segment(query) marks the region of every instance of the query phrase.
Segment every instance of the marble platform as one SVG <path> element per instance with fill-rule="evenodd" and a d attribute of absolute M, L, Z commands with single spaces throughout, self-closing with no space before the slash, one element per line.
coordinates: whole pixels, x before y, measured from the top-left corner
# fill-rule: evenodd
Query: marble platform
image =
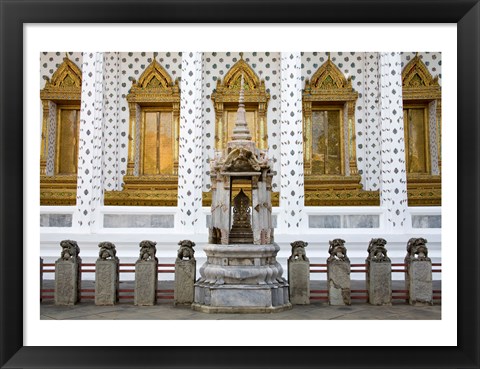
<path fill-rule="evenodd" d="M 204 249 L 208 259 L 200 269 L 200 277 L 195 284 L 195 297 L 191 309 L 209 313 L 252 313 L 277 312 L 286 310 L 292 307 L 289 301 L 288 282 L 282 277 L 283 269 L 276 259 L 276 255 L 280 248 L 277 244 L 261 245 L 245 244 L 217 245 L 209 244 Z"/>

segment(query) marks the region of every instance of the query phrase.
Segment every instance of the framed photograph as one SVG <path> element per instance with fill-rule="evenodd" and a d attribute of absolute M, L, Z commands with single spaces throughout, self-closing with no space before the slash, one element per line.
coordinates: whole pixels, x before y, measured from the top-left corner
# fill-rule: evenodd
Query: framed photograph
<path fill-rule="evenodd" d="M 321 0 L 303 1 L 261 0 L 253 3 L 236 1 L 122 1 L 114 3 L 107 1 L 52 1 L 17 2 L 0 0 L 1 17 L 0 63 L 0 253 L 0 368 L 100 368 L 104 367 L 147 368 L 312 368 L 363 368 L 367 367 L 390 368 L 480 368 L 479 348 L 479 266 L 478 217 L 479 167 L 480 31 L 480 5 L 477 0 L 455 1 L 432 0 L 427 2 L 386 0 L 382 2 Z M 311 23 L 338 23 L 338 27 L 361 23 L 370 26 L 380 23 L 401 23 L 405 28 L 427 23 L 456 23 L 457 41 L 457 139 L 458 151 L 457 195 L 458 215 L 456 244 L 442 243 L 442 260 L 454 253 L 458 259 L 458 268 L 453 267 L 458 282 L 456 307 L 452 310 L 457 316 L 457 331 L 441 332 L 447 336 L 457 335 L 457 346 L 432 345 L 429 339 L 429 323 L 420 320 L 417 325 L 402 326 L 401 321 L 384 328 L 380 321 L 372 321 L 369 330 L 378 331 L 373 336 L 355 328 L 336 327 L 331 324 L 308 334 L 309 345 L 302 346 L 305 325 L 295 328 L 295 321 L 284 322 L 272 319 L 266 324 L 250 324 L 251 332 L 242 336 L 243 344 L 231 344 L 238 341 L 238 325 L 211 321 L 201 325 L 176 324 L 172 322 L 163 328 L 153 327 L 158 335 L 180 337 L 185 336 L 185 344 L 142 346 L 134 338 L 143 336 L 149 325 L 111 321 L 107 324 L 91 325 L 89 335 L 96 336 L 95 329 L 107 330 L 115 325 L 115 332 L 125 337 L 125 343 L 111 342 L 90 346 L 87 336 L 83 346 L 72 345 L 70 337 L 76 336 L 81 322 L 45 322 L 36 326 L 38 336 L 49 336 L 49 323 L 58 327 L 60 345 L 31 346 L 26 343 L 27 324 L 26 285 L 32 272 L 25 261 L 36 246 L 29 244 L 27 217 L 38 217 L 26 199 L 26 183 L 38 179 L 27 168 L 27 151 L 36 145 L 27 134 L 30 124 L 26 110 L 39 108 L 27 105 L 25 95 L 31 73 L 27 73 L 27 27 L 32 24 L 82 24 L 90 28 L 105 23 L 120 24 L 126 28 L 141 24 L 178 23 L 178 28 L 193 23 L 203 23 L 214 30 L 218 23 L 235 23 L 246 29 L 255 25 L 267 29 L 266 23 L 273 23 L 285 29 Z M 407 338 L 405 345 L 394 346 L 386 344 L 388 336 L 397 334 Z M 218 332 L 215 336 L 201 334 L 212 327 Z M 266 31 L 264 51 L 272 50 Z M 340 328 L 348 340 L 338 340 Z M 102 51 L 92 48 L 81 48 L 74 51 Z M 337 341 L 324 345 L 330 335 Z M 265 337 L 265 344 L 258 344 L 258 336 Z M 169 38 L 170 45 L 176 41 L 174 35 Z M 350 345 L 352 335 L 358 344 Z M 232 48 L 236 50 L 235 41 L 232 37 Z M 193 32 L 188 37 L 200 37 Z M 219 37 L 212 31 L 212 38 Z"/>

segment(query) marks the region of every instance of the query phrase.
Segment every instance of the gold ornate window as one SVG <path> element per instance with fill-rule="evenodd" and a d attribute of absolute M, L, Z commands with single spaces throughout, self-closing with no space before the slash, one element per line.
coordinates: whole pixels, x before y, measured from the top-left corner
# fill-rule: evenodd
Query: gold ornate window
<path fill-rule="evenodd" d="M 305 180 L 305 205 L 309 206 L 332 205 L 379 205 L 379 192 L 363 191 L 356 164 L 355 106 L 358 94 L 352 87 L 350 78 L 346 79 L 343 74 L 329 58 L 314 74 L 311 81 L 307 79 L 303 93 L 304 168 Z"/>
<path fill-rule="evenodd" d="M 404 126 L 406 154 L 406 169 L 408 174 L 426 174 L 430 173 L 430 162 L 428 132 L 428 107 L 421 105 L 408 105 L 404 107 Z"/>
<path fill-rule="evenodd" d="M 251 67 L 243 58 L 242 52 L 241 57 L 230 69 L 226 74 L 223 80 L 218 79 L 216 87 L 211 97 L 213 101 L 215 110 L 215 151 L 226 151 L 227 143 L 231 138 L 237 115 L 242 74 L 244 79 L 244 97 L 247 123 L 252 139 L 260 150 L 267 150 L 268 146 L 267 121 L 267 107 L 270 96 L 266 91 L 264 80 L 260 79 Z M 211 192 L 205 192 L 203 195 L 203 206 L 211 206 Z M 272 201 L 274 205 L 278 205 L 278 193 L 272 193 Z M 241 183 L 235 183 L 232 193 L 238 193 L 241 187 Z M 250 192 L 246 194 L 250 197 Z"/>
<path fill-rule="evenodd" d="M 130 118 L 129 137 L 129 150 L 126 176 L 124 178 L 124 189 L 120 191 L 110 191 L 105 193 L 105 205 L 112 205 L 177 206 L 178 170 L 178 151 L 180 108 L 180 92 L 178 80 L 174 82 L 164 68 L 154 59 L 142 74 L 137 82 L 133 81 L 132 87 L 127 97 Z"/>
<path fill-rule="evenodd" d="M 43 110 L 42 135 L 40 161 L 40 205 L 76 205 L 78 146 L 80 119 L 81 90 L 82 78 L 81 70 L 66 56 L 61 64 L 52 76 L 51 80 L 47 80 L 44 88 L 40 92 Z"/>
<path fill-rule="evenodd" d="M 241 79 L 242 74 L 244 77 L 244 89 L 246 116 L 247 122 L 253 141 L 257 143 L 257 147 L 264 149 L 268 149 L 267 134 L 267 124 L 266 113 L 268 101 L 270 97 L 266 91 L 264 81 L 259 78 L 243 57 L 232 66 L 225 76 L 223 82 L 218 78 L 216 88 L 212 94 L 212 98 L 215 109 L 215 148 L 217 151 L 226 149 L 226 144 L 230 139 L 235 122 L 238 103 Z"/>
<path fill-rule="evenodd" d="M 441 89 L 437 77 L 433 78 L 427 68 L 417 54 L 404 68 L 402 72 L 404 120 L 405 146 L 405 152 L 407 179 L 408 202 L 410 206 L 441 205 L 441 144 L 440 140 L 441 122 Z"/>

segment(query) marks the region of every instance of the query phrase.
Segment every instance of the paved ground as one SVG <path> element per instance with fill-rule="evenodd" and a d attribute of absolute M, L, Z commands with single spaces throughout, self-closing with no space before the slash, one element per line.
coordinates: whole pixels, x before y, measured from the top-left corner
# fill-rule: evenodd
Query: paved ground
<path fill-rule="evenodd" d="M 327 302 L 315 300 L 309 305 L 296 305 L 290 310 L 282 312 L 269 314 L 208 314 L 194 311 L 188 306 L 173 306 L 173 300 L 160 299 L 157 305 L 149 307 L 138 307 L 133 305 L 133 299 L 122 299 L 120 303 L 114 306 L 95 306 L 93 300 L 85 300 L 74 306 L 55 306 L 52 300 L 45 300 L 41 304 L 40 314 L 42 320 L 61 320 L 65 319 L 80 320 L 213 320 L 267 320 L 271 319 L 282 320 L 380 320 L 441 320 L 441 305 L 438 299 L 433 306 L 411 306 L 405 303 L 405 300 L 394 300 L 392 306 L 371 306 L 363 300 L 353 300 L 351 306 L 329 306 Z M 310 289 L 326 289 L 325 282 L 319 281 L 313 281 Z M 352 281 L 352 289 L 365 289 L 365 282 Z M 173 282 L 161 282 L 158 289 L 173 289 Z M 392 289 L 404 289 L 403 281 L 393 281 Z M 133 282 L 121 282 L 120 289 L 126 289 L 133 288 Z M 93 282 L 84 281 L 81 288 L 93 288 Z M 53 288 L 53 281 L 44 281 L 44 289 Z M 434 290 L 441 290 L 441 285 L 440 281 L 434 281 Z"/>

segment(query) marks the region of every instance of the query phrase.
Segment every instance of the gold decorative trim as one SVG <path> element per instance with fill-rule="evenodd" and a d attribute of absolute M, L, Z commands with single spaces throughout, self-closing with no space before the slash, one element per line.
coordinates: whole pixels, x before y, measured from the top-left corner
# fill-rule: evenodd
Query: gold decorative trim
<path fill-rule="evenodd" d="M 441 192 L 441 176 L 433 176 L 409 175 L 407 178 L 407 184 L 408 206 L 441 206 L 442 201 Z"/>
<path fill-rule="evenodd" d="M 169 176 L 164 175 L 160 176 L 124 176 L 125 188 L 121 191 L 106 191 L 104 195 L 104 205 L 119 205 L 142 206 L 177 206 L 178 186 L 178 177 L 173 175 Z"/>
<path fill-rule="evenodd" d="M 358 173 L 356 158 L 355 107 L 358 94 L 352 87 L 351 78 L 346 78 L 337 66 L 329 59 L 319 67 L 310 80 L 306 80 L 302 96 L 303 100 L 303 123 L 305 183 L 305 206 L 356 205 L 360 206 L 371 205 L 379 205 L 379 198 L 378 191 L 362 191 L 361 178 Z M 312 154 L 311 150 L 312 112 L 320 106 L 332 109 L 337 107 L 341 110 L 340 117 L 341 175 L 336 176 L 330 175 L 315 175 L 311 173 L 312 164 L 311 159 Z M 348 157 L 348 164 L 345 162 Z"/>
<path fill-rule="evenodd" d="M 63 62 L 54 73 L 51 80 L 47 78 L 44 89 L 40 90 L 40 96 L 41 100 L 51 100 L 55 102 L 60 102 L 65 103 L 65 101 L 73 100 L 80 101 L 81 97 L 82 75 L 81 71 L 76 64 L 67 57 L 63 58 Z"/>
<path fill-rule="evenodd" d="M 305 88 L 303 94 L 303 101 L 328 101 L 345 102 L 350 101 L 357 102 L 358 94 L 352 87 L 351 76 L 347 79 L 335 64 L 329 59 L 323 64 L 322 64 L 312 77 L 310 82 L 308 78 L 305 83 Z"/>
<path fill-rule="evenodd" d="M 439 172 L 441 172 L 441 89 L 438 80 L 438 76 L 433 77 L 426 66 L 417 54 L 404 68 L 402 72 L 402 84 L 404 105 L 410 106 L 417 103 L 425 105 L 425 103 L 436 101 L 436 130 Z M 441 177 L 439 176 L 428 174 L 423 175 L 407 174 L 407 184 L 408 206 L 441 206 Z M 429 120 L 425 118 L 428 129 L 428 137 L 427 144 L 429 144 L 430 130 Z M 428 104 L 424 107 L 428 113 Z M 430 164 L 430 157 L 427 164 Z"/>
<path fill-rule="evenodd" d="M 40 175 L 40 205 L 55 206 L 76 205 L 77 179 L 77 175 L 62 175 L 52 176 Z"/>
<path fill-rule="evenodd" d="M 225 149 L 228 141 L 226 122 L 226 105 L 238 104 L 241 76 L 244 75 L 244 101 L 246 106 L 254 106 L 257 111 L 257 123 L 260 125 L 256 131 L 251 133 L 260 149 L 268 149 L 267 121 L 266 116 L 267 106 L 270 96 L 266 91 L 264 80 L 261 80 L 247 62 L 242 58 L 234 64 L 226 74 L 223 81 L 219 78 L 215 89 L 211 96 L 215 110 L 215 118 L 216 122 L 215 129 L 215 147 L 216 151 Z"/>
<path fill-rule="evenodd" d="M 138 82 L 134 80 L 127 98 L 129 109 L 129 123 L 127 175 L 123 178 L 125 185 L 123 191 L 106 191 L 104 198 L 105 205 L 158 206 L 177 206 L 178 180 L 178 150 L 180 126 L 180 88 L 178 78 L 174 82 L 169 74 L 154 58 L 141 75 Z M 136 142 L 143 137 L 143 126 L 140 118 L 142 110 L 147 110 L 156 107 L 172 111 L 174 135 L 174 161 L 173 166 L 175 175 L 135 175 L 141 171 L 135 165 L 136 149 L 142 151 L 142 142 L 136 148 Z M 138 124 L 139 126 L 140 137 L 136 137 Z"/>
<path fill-rule="evenodd" d="M 380 206 L 380 200 L 379 191 L 363 191 L 359 175 L 351 176 L 325 176 L 317 175 L 305 178 L 305 206 Z"/>
<path fill-rule="evenodd" d="M 347 190 L 328 189 L 322 190 L 305 188 L 305 206 L 380 206 L 380 200 L 379 191 Z"/>
<path fill-rule="evenodd" d="M 131 88 L 126 100 L 130 103 L 136 103 L 142 106 L 146 105 L 151 106 L 156 106 L 156 104 L 169 104 L 180 103 L 180 88 L 178 78 L 174 82 L 166 70 L 154 59 L 141 75 L 138 81 L 133 80 Z"/>
<path fill-rule="evenodd" d="M 441 98 L 441 88 L 438 82 L 438 76 L 432 77 L 426 66 L 417 54 L 404 68 L 402 72 L 403 100 L 435 100 Z"/>
<path fill-rule="evenodd" d="M 45 174 L 47 163 L 47 155 L 49 151 L 49 133 L 47 121 L 50 114 L 49 100 L 60 106 L 80 106 L 81 101 L 82 75 L 81 69 L 74 62 L 69 59 L 67 55 L 52 76 L 52 78 L 46 80 L 45 86 L 40 92 L 40 96 L 42 103 L 43 112 L 42 131 L 42 139 L 40 161 L 40 205 L 76 205 L 77 175 L 72 175 L 68 176 L 62 175 L 46 176 Z M 57 152 L 56 150 L 55 161 L 57 161 Z M 55 146 L 58 140 L 53 140 Z M 54 167 L 57 167 L 57 163 L 54 163 Z"/>

